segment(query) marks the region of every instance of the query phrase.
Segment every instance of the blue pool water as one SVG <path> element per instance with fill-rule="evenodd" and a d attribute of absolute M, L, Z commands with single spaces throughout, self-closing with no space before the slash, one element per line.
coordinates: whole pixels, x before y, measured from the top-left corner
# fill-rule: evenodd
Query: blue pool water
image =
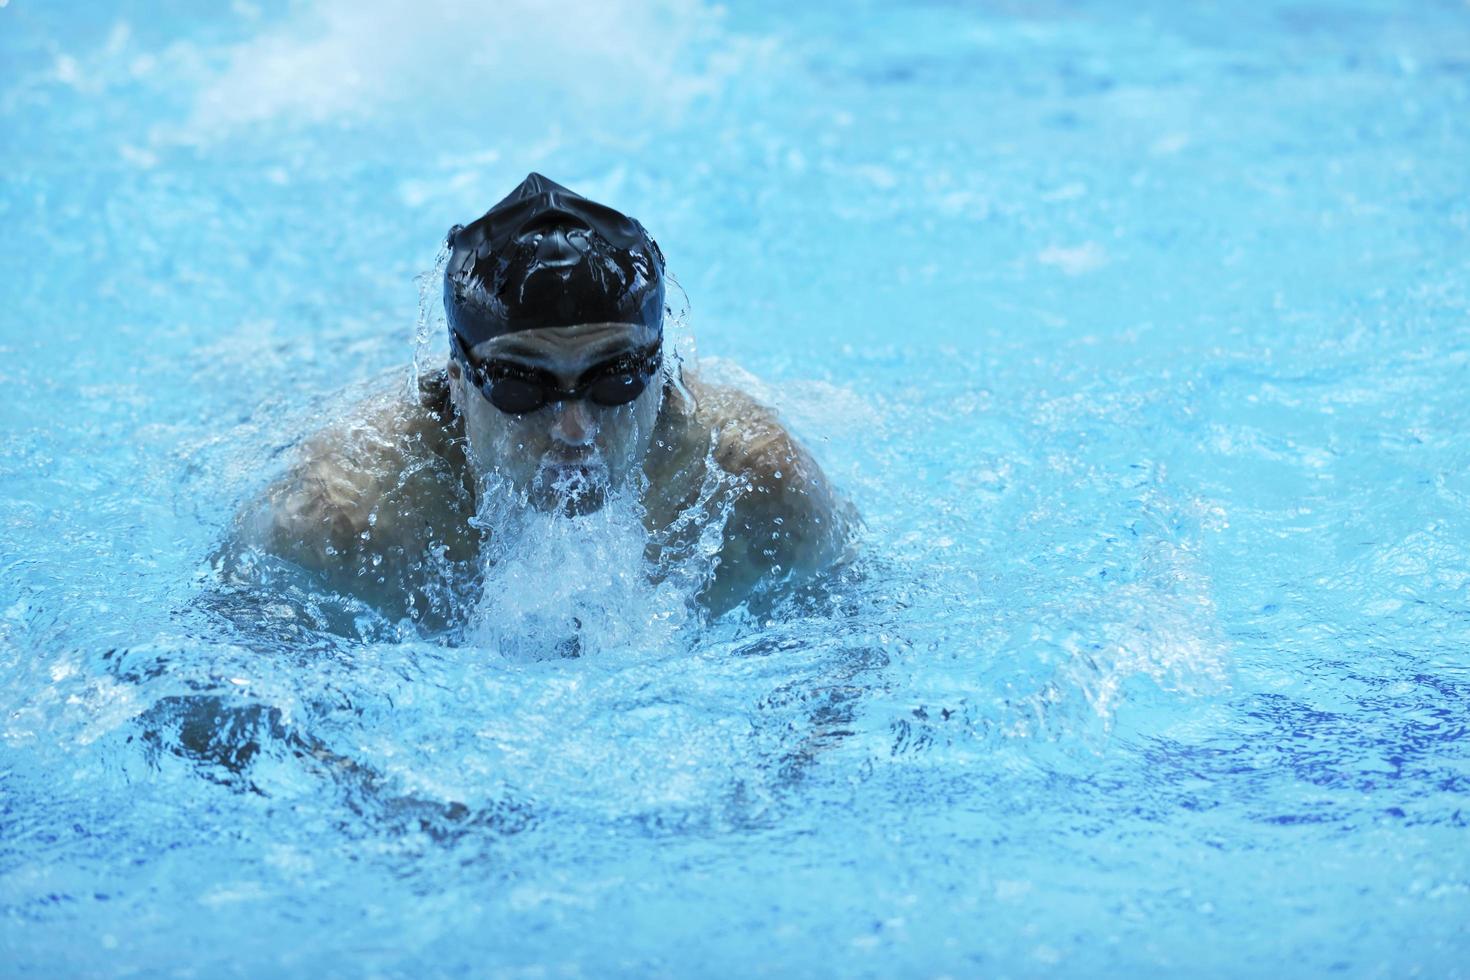
<path fill-rule="evenodd" d="M 0 13 L 0 974 L 696 976 L 1470 975 L 1470 53 L 1470 6 L 1462 1 L 777 3 L 507 2 L 475 13 L 447 0 L 92 4 L 9 0 Z M 311 590 L 231 593 L 212 559 L 237 510 L 286 466 L 293 444 L 413 358 L 419 287 L 448 226 L 475 216 L 533 169 L 638 216 L 654 232 L 690 299 L 689 324 L 707 374 L 743 383 L 779 410 L 865 517 L 861 556 L 822 599 L 764 615 L 651 627 L 650 597 L 608 592 L 606 615 L 633 625 L 574 660 L 513 657 L 498 645 L 415 635 Z"/>

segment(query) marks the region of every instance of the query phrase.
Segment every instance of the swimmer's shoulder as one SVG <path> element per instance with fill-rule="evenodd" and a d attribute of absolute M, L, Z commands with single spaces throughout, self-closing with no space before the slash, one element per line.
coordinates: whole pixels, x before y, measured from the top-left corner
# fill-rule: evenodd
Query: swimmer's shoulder
<path fill-rule="evenodd" d="M 699 407 L 696 416 L 700 429 L 709 433 L 713 459 L 726 472 L 747 481 L 757 500 L 763 497 L 777 506 L 824 509 L 833 504 L 833 493 L 825 475 L 806 448 L 790 433 L 774 411 L 734 386 L 709 384 L 695 378 L 689 386 Z"/>
<path fill-rule="evenodd" d="M 463 463 L 455 430 L 456 422 L 442 377 L 430 377 L 421 383 L 416 397 L 406 397 L 399 391 L 379 393 L 351 407 L 339 420 L 306 438 L 299 449 L 295 464 L 269 488 L 245 521 L 244 533 L 255 545 L 318 570 L 341 564 L 346 557 L 368 544 L 377 553 L 422 537 L 422 524 L 434 524 L 436 511 L 455 508 L 455 502 L 438 498 L 456 491 L 454 476 Z M 410 497 L 407 509 L 397 498 Z"/>
<path fill-rule="evenodd" d="M 713 461 L 743 488 L 730 513 L 716 586 L 732 601 L 762 580 L 815 573 L 840 558 L 849 543 L 851 508 L 838 497 L 824 472 L 806 448 L 786 428 L 773 410 L 737 388 L 690 379 L 688 386 L 698 406 L 695 429 L 707 433 Z"/>

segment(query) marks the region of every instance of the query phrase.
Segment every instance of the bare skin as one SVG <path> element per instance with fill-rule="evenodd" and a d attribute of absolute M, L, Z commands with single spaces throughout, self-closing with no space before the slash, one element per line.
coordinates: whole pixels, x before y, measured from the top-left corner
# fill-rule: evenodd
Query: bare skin
<path fill-rule="evenodd" d="M 491 406 L 456 360 L 426 386 L 418 402 L 402 399 L 368 403 L 303 444 L 300 460 L 243 518 L 244 541 L 317 573 L 337 590 L 354 594 L 391 615 L 411 615 L 431 624 L 438 618 L 428 579 L 444 562 L 473 569 L 483 533 L 470 524 L 488 471 L 529 494 L 533 506 L 552 505 L 537 496 L 547 474 L 595 464 L 611 486 L 640 486 L 650 568 L 657 569 L 662 555 L 688 549 L 713 516 L 700 510 L 712 484 L 731 503 L 714 576 L 698 600 L 713 615 L 737 605 L 766 583 L 807 578 L 836 561 L 848 546 L 850 518 L 815 462 L 767 409 L 737 389 L 709 384 L 686 374 L 680 386 L 651 384 L 632 404 L 605 408 L 585 399 L 554 403 L 518 417 Z M 569 389 L 586 370 L 648 342 L 624 324 L 526 331 L 497 339 L 475 351 L 475 358 L 505 360 L 550 372 Z"/>

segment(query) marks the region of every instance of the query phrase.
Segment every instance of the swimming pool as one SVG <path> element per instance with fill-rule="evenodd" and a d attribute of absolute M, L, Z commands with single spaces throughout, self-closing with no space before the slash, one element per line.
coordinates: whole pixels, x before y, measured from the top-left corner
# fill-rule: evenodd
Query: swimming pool
<path fill-rule="evenodd" d="M 1470 950 L 1470 156 L 1470 9 L 1463 2 L 895 4 L 566 3 L 553 15 L 521 2 L 473 13 L 447 2 L 99 6 L 15 0 L 0 8 L 0 376 L 0 940 L 5 973 L 650 975 L 1466 975 Z M 413 358 L 422 274 L 450 225 L 478 214 L 533 168 L 642 219 L 690 297 L 689 324 L 709 373 L 743 383 L 781 411 L 865 517 L 862 558 L 827 598 L 763 618 L 669 624 L 642 596 L 609 598 L 628 631 L 576 660 L 538 660 L 406 632 L 323 594 L 231 594 L 210 559 L 238 507 L 284 466 L 294 441 Z"/>

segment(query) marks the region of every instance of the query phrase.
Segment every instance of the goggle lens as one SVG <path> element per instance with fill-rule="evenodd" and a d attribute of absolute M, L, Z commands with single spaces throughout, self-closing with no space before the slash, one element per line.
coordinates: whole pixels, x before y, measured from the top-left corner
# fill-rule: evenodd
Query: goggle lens
<path fill-rule="evenodd" d="M 623 372 L 598 379 L 588 388 L 587 395 L 594 403 L 607 407 L 619 406 L 630 403 L 638 397 L 646 387 L 648 378 L 644 375 L 630 372 Z"/>
<path fill-rule="evenodd" d="M 546 388 L 538 383 L 518 378 L 511 377 L 492 380 L 482 387 L 482 391 L 487 391 L 489 399 L 495 407 L 506 413 L 517 414 L 528 413 L 542 406 L 546 400 Z"/>

